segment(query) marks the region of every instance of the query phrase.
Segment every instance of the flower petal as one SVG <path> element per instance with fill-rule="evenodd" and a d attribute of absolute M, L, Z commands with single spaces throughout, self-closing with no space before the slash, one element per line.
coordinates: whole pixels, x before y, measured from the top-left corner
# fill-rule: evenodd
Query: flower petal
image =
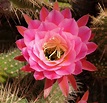
<path fill-rule="evenodd" d="M 55 80 L 46 79 L 45 81 L 44 92 L 44 98 L 46 98 L 49 94 L 52 88 L 52 86 Z"/>
<path fill-rule="evenodd" d="M 61 11 L 61 12 L 65 19 L 66 18 L 72 18 L 72 15 L 70 9 L 67 8 Z"/>
<path fill-rule="evenodd" d="M 61 27 L 63 31 L 69 32 L 73 35 L 78 35 L 78 26 L 75 20 L 73 19 L 64 19 L 59 25 L 60 29 Z"/>
<path fill-rule="evenodd" d="M 54 29 L 58 27 L 53 23 L 49 22 L 42 22 L 39 28 L 38 29 L 38 30 L 43 31 L 49 31 Z"/>
<path fill-rule="evenodd" d="M 24 31 L 28 29 L 22 26 L 16 26 L 19 33 L 23 36 L 24 36 Z"/>
<path fill-rule="evenodd" d="M 84 26 L 83 26 L 79 28 L 79 32 L 78 35 L 84 43 L 85 42 L 86 42 L 90 39 L 91 35 L 91 31 L 88 27 Z"/>
<path fill-rule="evenodd" d="M 56 79 L 61 78 L 61 75 L 56 74 L 55 71 L 44 71 L 44 76 L 47 78 L 53 80 L 51 79 Z"/>
<path fill-rule="evenodd" d="M 79 27 L 84 26 L 87 24 L 89 18 L 89 14 L 82 16 L 77 22 L 77 23 Z"/>
<path fill-rule="evenodd" d="M 82 65 L 80 61 L 77 61 L 75 64 L 75 70 L 73 72 L 74 75 L 77 75 L 81 73 L 82 71 Z"/>
<path fill-rule="evenodd" d="M 97 49 L 98 46 L 94 43 L 92 42 L 88 42 L 87 44 L 88 50 L 87 54 L 89 54 L 93 52 Z"/>
<path fill-rule="evenodd" d="M 81 49 L 78 55 L 77 56 L 75 61 L 77 61 L 84 58 L 86 56 L 88 48 L 87 50 L 87 47 L 85 43 L 82 43 Z"/>
<path fill-rule="evenodd" d="M 72 75 L 67 75 L 67 77 L 69 81 L 74 89 L 75 90 L 77 90 L 77 84 L 75 79 L 73 75 L 71 74 Z"/>
<path fill-rule="evenodd" d="M 66 76 L 64 76 L 62 77 L 57 80 L 58 82 L 58 84 L 64 96 L 67 97 L 69 92 L 69 89 L 68 80 Z"/>
<path fill-rule="evenodd" d="M 23 14 L 23 16 L 27 24 L 29 24 L 32 19 L 27 15 L 25 14 Z"/>
<path fill-rule="evenodd" d="M 80 38 L 75 38 L 74 41 L 75 45 L 74 43 L 74 49 L 76 53 L 77 56 L 79 54 L 81 49 L 82 43 Z"/>
<path fill-rule="evenodd" d="M 64 66 L 59 69 L 55 71 L 58 75 L 68 75 L 72 73 L 73 73 L 73 72 L 75 68 L 75 64 L 73 62 L 72 64 L 68 66 Z"/>
<path fill-rule="evenodd" d="M 60 10 L 58 3 L 59 2 L 55 2 L 53 6 L 53 9 L 56 10 Z"/>
<path fill-rule="evenodd" d="M 22 67 L 21 70 L 24 71 L 28 72 L 32 72 L 35 71 L 31 68 L 30 67 L 29 63 L 28 65 Z"/>
<path fill-rule="evenodd" d="M 29 42 L 32 42 L 30 41 L 34 40 L 36 32 L 37 31 L 33 29 L 29 29 L 25 31 L 24 34 L 24 41 L 27 46 L 28 46 Z"/>
<path fill-rule="evenodd" d="M 23 48 L 22 50 L 22 54 L 27 61 L 27 63 L 29 59 L 29 55 L 27 49 L 27 48 Z"/>
<path fill-rule="evenodd" d="M 34 69 L 35 71 L 40 72 L 44 71 L 43 68 L 38 65 L 38 63 L 30 58 L 29 61 L 30 67 Z"/>
<path fill-rule="evenodd" d="M 67 55 L 67 56 L 62 59 L 64 59 L 62 63 L 59 64 L 59 66 L 68 66 L 72 64 L 75 60 L 76 56 L 76 54 L 74 50 L 70 50 L 70 51 Z"/>
<path fill-rule="evenodd" d="M 87 61 L 84 59 L 81 60 L 82 64 L 84 70 L 92 71 L 96 71 L 97 69 L 93 64 L 88 61 Z"/>
<path fill-rule="evenodd" d="M 28 26 L 29 29 L 37 29 L 40 25 L 41 22 L 38 20 L 31 20 Z"/>
<path fill-rule="evenodd" d="M 41 11 L 40 12 L 40 19 L 41 21 L 45 21 L 45 18 L 48 16 L 49 12 L 45 7 L 42 7 Z"/>
<path fill-rule="evenodd" d="M 57 25 L 64 19 L 63 15 L 58 11 L 56 10 L 52 10 L 46 18 L 47 21 L 50 22 L 51 22 Z"/>
<path fill-rule="evenodd" d="M 34 78 L 37 80 L 43 80 L 45 78 L 43 72 L 39 72 L 35 71 L 34 74 Z"/>
<path fill-rule="evenodd" d="M 24 55 L 21 55 L 14 58 L 16 60 L 22 61 L 26 61 L 26 59 L 22 56 Z"/>
<path fill-rule="evenodd" d="M 81 100 L 86 101 L 88 100 L 89 92 L 89 90 L 87 90 L 84 94 L 82 98 L 81 99 Z"/>
<path fill-rule="evenodd" d="M 25 42 L 24 44 L 24 39 L 20 39 L 16 41 L 17 48 L 18 47 L 21 51 L 25 46 L 26 48 Z"/>

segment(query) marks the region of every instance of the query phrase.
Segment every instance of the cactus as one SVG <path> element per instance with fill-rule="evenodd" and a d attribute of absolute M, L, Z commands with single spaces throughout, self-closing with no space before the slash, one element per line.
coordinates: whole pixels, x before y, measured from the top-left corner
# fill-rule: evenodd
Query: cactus
<path fill-rule="evenodd" d="M 18 55 L 20 52 L 18 49 L 14 49 L 14 50 L 9 51 L 11 52 L 5 53 L 1 53 L 0 56 L 0 82 L 1 82 L 5 81 L 7 77 L 11 77 L 18 76 L 19 71 L 20 73 L 20 69 L 24 64 L 24 63 L 14 60 L 14 57 Z"/>
<path fill-rule="evenodd" d="M 98 70 L 98 72 L 97 70 L 94 74 L 98 79 L 98 77 L 103 78 L 107 78 L 107 14 L 103 11 L 97 18 L 93 18 L 93 23 L 92 21 L 93 27 L 92 25 L 93 33 L 95 33 L 94 42 L 96 42 L 98 44 L 98 48 L 96 52 L 92 54 L 92 56 L 87 57 L 97 66 Z"/>

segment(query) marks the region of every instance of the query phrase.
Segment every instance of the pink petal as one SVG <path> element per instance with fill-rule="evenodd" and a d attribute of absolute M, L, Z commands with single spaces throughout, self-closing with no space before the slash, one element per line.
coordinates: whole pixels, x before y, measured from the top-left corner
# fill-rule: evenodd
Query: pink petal
<path fill-rule="evenodd" d="M 27 24 L 29 24 L 32 19 L 27 15 L 25 14 L 23 14 L 23 16 Z"/>
<path fill-rule="evenodd" d="M 29 61 L 30 67 L 37 71 L 38 72 L 40 72 L 44 71 L 43 68 L 38 65 L 38 63 L 30 58 Z"/>
<path fill-rule="evenodd" d="M 46 61 L 40 61 L 42 60 L 38 61 L 39 66 L 45 70 L 50 72 L 51 71 L 55 71 L 59 69 L 60 68 L 62 68 L 56 65 L 54 63 L 53 66 L 52 66 L 51 62 L 49 66 L 49 63 L 48 65 L 44 62 Z"/>
<path fill-rule="evenodd" d="M 22 61 L 26 61 L 26 59 L 22 56 L 24 55 L 21 55 L 14 58 L 16 60 Z"/>
<path fill-rule="evenodd" d="M 61 14 L 62 13 L 56 10 L 52 10 L 47 17 L 46 20 L 53 23 L 57 25 L 64 19 L 63 15 Z"/>
<path fill-rule="evenodd" d="M 29 29 L 37 29 L 40 25 L 41 22 L 38 20 L 31 20 L 28 26 Z"/>
<path fill-rule="evenodd" d="M 82 98 L 81 99 L 81 100 L 86 101 L 88 100 L 89 93 L 88 89 L 84 94 Z"/>
<path fill-rule="evenodd" d="M 61 29 L 67 32 L 69 32 L 73 35 L 78 35 L 78 26 L 75 20 L 73 19 L 64 19 L 59 25 L 60 28 L 63 28 Z"/>
<path fill-rule="evenodd" d="M 32 59 L 34 61 L 38 61 L 40 59 L 33 53 L 33 49 L 28 47 L 28 49 L 27 50 L 30 57 L 30 59 Z"/>
<path fill-rule="evenodd" d="M 41 11 L 40 12 L 40 19 L 41 21 L 45 21 L 45 18 L 48 16 L 49 12 L 45 7 L 42 7 Z"/>
<path fill-rule="evenodd" d="M 73 75 L 68 75 L 67 77 L 69 81 L 74 89 L 75 90 L 77 90 L 77 84 L 75 79 Z"/>
<path fill-rule="evenodd" d="M 53 80 L 51 79 L 56 79 L 61 78 L 61 75 L 56 74 L 54 71 L 44 71 L 44 76 L 47 78 Z"/>
<path fill-rule="evenodd" d="M 76 58 L 76 62 L 77 61 L 84 58 L 86 56 L 88 48 L 87 50 L 87 48 L 86 44 L 83 43 L 81 47 L 81 49 L 79 53 Z"/>
<path fill-rule="evenodd" d="M 82 100 L 81 100 L 77 103 L 88 103 L 86 101 Z"/>
<path fill-rule="evenodd" d="M 30 69 L 29 63 L 28 65 L 22 67 L 21 70 L 24 71 L 29 72 L 33 72 L 34 71 L 31 67 Z"/>
<path fill-rule="evenodd" d="M 67 55 L 67 56 L 62 59 L 64 59 L 63 62 L 58 65 L 60 66 L 68 66 L 75 61 L 76 55 L 76 54 L 74 50 L 70 50 L 70 51 Z"/>
<path fill-rule="evenodd" d="M 16 26 L 19 33 L 23 36 L 24 36 L 24 31 L 28 29 L 22 26 Z"/>
<path fill-rule="evenodd" d="M 52 89 L 52 86 L 54 82 L 54 80 L 46 79 L 45 81 L 44 94 L 44 98 L 46 98 L 49 94 Z"/>
<path fill-rule="evenodd" d="M 17 48 L 18 47 L 21 51 L 25 46 L 26 48 L 25 42 L 24 44 L 24 39 L 20 39 L 16 41 Z"/>
<path fill-rule="evenodd" d="M 65 19 L 66 18 L 72 18 L 72 15 L 70 9 L 67 8 L 67 9 L 62 10 L 61 12 Z"/>
<path fill-rule="evenodd" d="M 95 34 L 92 33 L 90 38 L 89 41 L 93 39 L 95 35 Z"/>
<path fill-rule="evenodd" d="M 68 75 L 72 73 L 73 73 L 73 72 L 75 68 L 75 64 L 73 62 L 71 65 L 62 67 L 59 69 L 55 71 L 58 75 Z"/>
<path fill-rule="evenodd" d="M 79 54 L 81 49 L 82 43 L 80 38 L 76 38 L 74 39 L 75 43 L 74 45 L 74 49 L 76 53 L 77 56 Z"/>
<path fill-rule="evenodd" d="M 55 2 L 53 6 L 53 9 L 56 10 L 60 10 L 58 3 L 59 2 Z"/>
<path fill-rule="evenodd" d="M 57 80 L 60 88 L 64 96 L 67 97 L 69 92 L 69 89 L 68 80 L 66 76 L 64 76 L 62 77 Z"/>
<path fill-rule="evenodd" d="M 84 26 L 87 24 L 89 18 L 89 14 L 82 16 L 77 22 L 77 23 L 79 27 Z"/>
<path fill-rule="evenodd" d="M 80 61 L 77 61 L 75 64 L 75 70 L 73 72 L 74 75 L 77 75 L 81 73 L 82 71 L 82 65 Z"/>
<path fill-rule="evenodd" d="M 36 72 L 35 70 L 34 74 L 34 78 L 37 80 L 43 80 L 45 78 L 43 72 Z"/>
<path fill-rule="evenodd" d="M 37 31 L 33 29 L 29 29 L 25 31 L 24 34 L 24 41 L 27 46 L 28 46 L 29 42 L 32 42 L 30 41 L 34 40 L 36 32 Z"/>
<path fill-rule="evenodd" d="M 82 61 L 81 59 L 83 69 L 85 70 L 92 71 L 96 71 L 97 69 L 93 64 L 88 61 L 87 62 L 84 58 Z"/>
<path fill-rule="evenodd" d="M 22 54 L 27 61 L 29 60 L 29 55 L 27 51 L 27 48 L 23 48 L 22 50 Z"/>
<path fill-rule="evenodd" d="M 90 28 L 86 27 L 87 26 L 83 26 L 79 28 L 79 32 L 78 35 L 81 39 L 83 42 L 87 42 L 90 38 L 91 36 L 91 32 Z"/>
<path fill-rule="evenodd" d="M 38 29 L 38 30 L 43 31 L 49 31 L 54 29 L 58 27 L 53 23 L 47 22 L 42 22 L 39 28 Z"/>
<path fill-rule="evenodd" d="M 93 52 L 97 49 L 98 46 L 94 43 L 92 42 L 88 42 L 90 43 L 87 43 L 88 50 L 87 54 L 89 54 Z"/>

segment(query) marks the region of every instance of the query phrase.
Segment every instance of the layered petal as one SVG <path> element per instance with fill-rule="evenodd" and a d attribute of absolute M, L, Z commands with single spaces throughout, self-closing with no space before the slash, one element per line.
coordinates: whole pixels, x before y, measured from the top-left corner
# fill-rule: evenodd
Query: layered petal
<path fill-rule="evenodd" d="M 39 72 L 35 71 L 34 74 L 34 78 L 37 80 L 43 80 L 45 77 L 43 73 L 44 72 Z"/>
<path fill-rule="evenodd" d="M 75 64 L 73 62 L 72 64 L 68 66 L 64 66 L 59 69 L 55 71 L 58 75 L 63 75 L 61 76 L 65 75 L 68 75 L 72 73 L 73 73 L 73 72 L 75 68 Z"/>
<path fill-rule="evenodd" d="M 31 20 L 28 26 L 29 29 L 36 29 L 40 26 L 41 22 L 38 20 Z"/>
<path fill-rule="evenodd" d="M 57 25 L 64 19 L 63 15 L 58 11 L 56 10 L 52 10 L 48 15 L 46 18 L 47 21 L 50 22 L 51 22 Z"/>
<path fill-rule="evenodd" d="M 67 9 L 62 10 L 61 12 L 65 19 L 66 18 L 72 18 L 72 15 L 70 9 L 67 8 Z"/>
<path fill-rule="evenodd" d="M 49 94 L 52 88 L 52 86 L 55 80 L 46 79 L 45 81 L 44 92 L 44 98 L 46 98 Z"/>
<path fill-rule="evenodd" d="M 77 90 L 77 84 L 75 79 L 73 75 L 71 74 L 72 75 L 68 75 L 67 77 L 69 81 L 74 89 L 75 90 Z"/>
<path fill-rule="evenodd" d="M 79 60 L 84 58 L 87 54 L 88 49 L 86 45 L 87 44 L 82 43 L 81 49 L 77 56 L 76 55 L 76 60 L 74 61 L 79 61 Z"/>
<path fill-rule="evenodd" d="M 28 44 L 29 46 L 29 43 L 33 40 L 34 40 L 36 32 L 37 31 L 33 29 L 29 29 L 25 31 L 24 34 L 24 41 L 27 47 Z"/>
<path fill-rule="evenodd" d="M 22 26 L 16 26 L 19 33 L 23 36 L 24 36 L 24 31 L 28 29 Z"/>
<path fill-rule="evenodd" d="M 69 89 L 68 80 L 66 76 L 62 76 L 64 77 L 58 79 L 57 82 L 58 80 L 58 84 L 64 96 L 67 97 L 69 92 Z"/>
<path fill-rule="evenodd" d="M 25 42 L 24 44 L 24 39 L 20 39 L 16 41 L 17 48 L 18 47 L 21 51 L 25 46 L 26 48 Z"/>
<path fill-rule="evenodd" d="M 22 67 L 21 70 L 24 71 L 29 72 L 33 72 L 34 71 L 31 67 L 30 69 L 30 65 L 28 63 L 27 65 Z"/>
<path fill-rule="evenodd" d="M 84 26 L 87 24 L 89 18 L 89 14 L 82 16 L 77 22 L 77 23 L 79 27 Z"/>
<path fill-rule="evenodd" d="M 73 19 L 64 19 L 59 25 L 60 29 L 61 27 L 63 31 L 69 32 L 73 35 L 78 35 L 78 26 L 75 20 Z"/>
<path fill-rule="evenodd" d="M 62 77 L 62 75 L 55 74 L 57 73 L 54 71 L 44 71 L 44 76 L 49 79 L 54 80 L 52 79 L 57 79 Z"/>
<path fill-rule="evenodd" d="M 78 62 L 75 62 L 75 70 L 73 72 L 74 75 L 77 75 L 81 73 L 82 71 L 82 65 L 80 61 L 76 61 Z"/>
<path fill-rule="evenodd" d="M 88 27 L 84 26 L 83 26 L 79 28 L 79 32 L 78 35 L 84 43 L 85 42 L 86 42 L 90 39 L 91 35 L 91 31 Z"/>
<path fill-rule="evenodd" d="M 81 59 L 83 69 L 85 70 L 92 71 L 96 71 L 97 69 L 93 64 L 88 61 L 87 62 L 84 58 L 82 61 Z"/>
<path fill-rule="evenodd" d="M 58 3 L 59 2 L 55 2 L 53 6 L 53 9 L 56 10 L 60 10 Z"/>
<path fill-rule="evenodd" d="M 48 16 L 49 12 L 45 7 L 42 7 L 41 11 L 40 12 L 40 19 L 41 21 L 45 21 L 46 17 Z"/>
<path fill-rule="evenodd" d="M 32 19 L 27 15 L 25 14 L 23 14 L 23 16 L 27 24 L 29 24 Z"/>
<path fill-rule="evenodd" d="M 89 54 L 93 52 L 97 49 L 98 46 L 94 43 L 92 42 L 88 42 L 87 44 L 88 50 L 87 54 Z"/>
<path fill-rule="evenodd" d="M 22 61 L 26 61 L 26 60 L 23 55 L 21 55 L 14 58 L 16 60 Z"/>

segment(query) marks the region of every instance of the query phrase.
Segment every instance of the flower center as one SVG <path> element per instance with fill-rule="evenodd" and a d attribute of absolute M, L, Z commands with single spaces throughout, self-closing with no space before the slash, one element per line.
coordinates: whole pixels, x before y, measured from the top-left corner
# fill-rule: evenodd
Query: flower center
<path fill-rule="evenodd" d="M 64 50 L 58 47 L 54 47 L 50 48 L 46 47 L 48 48 L 44 48 L 44 52 L 45 56 L 48 60 L 52 60 L 51 61 L 60 59 L 64 53 Z"/>

